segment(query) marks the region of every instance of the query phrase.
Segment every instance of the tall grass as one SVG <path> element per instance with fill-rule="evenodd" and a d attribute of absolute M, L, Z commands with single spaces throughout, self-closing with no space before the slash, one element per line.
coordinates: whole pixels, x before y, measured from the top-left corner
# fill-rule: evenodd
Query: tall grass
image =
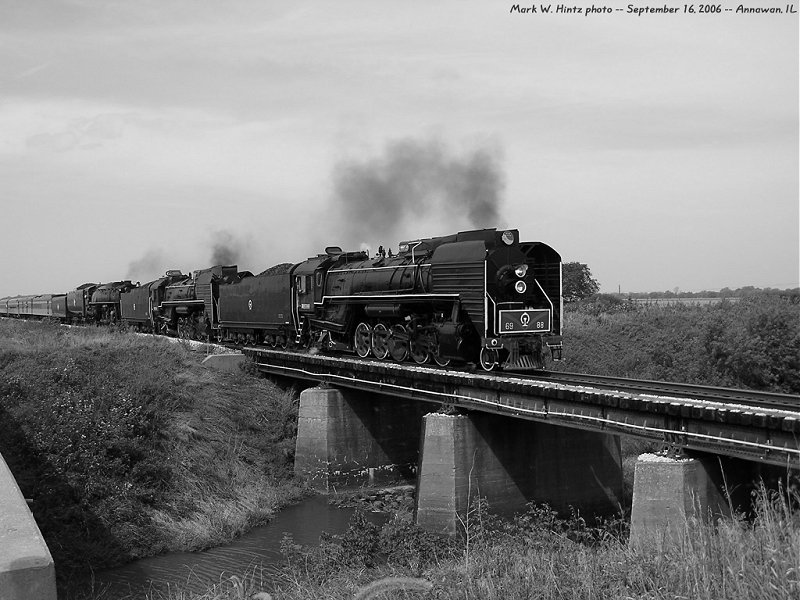
<path fill-rule="evenodd" d="M 591 526 L 575 515 L 563 520 L 545 506 L 532 506 L 512 521 L 501 521 L 485 513 L 485 505 L 464 518 L 470 529 L 470 539 L 442 540 L 413 526 L 408 515 L 397 517 L 379 529 L 356 514 L 347 533 L 323 538 L 319 547 L 302 548 L 286 537 L 283 548 L 286 564 L 273 570 L 256 569 L 221 584 L 201 595 L 175 590 L 167 594 L 152 594 L 151 600 L 237 600 L 268 591 L 275 600 L 322 598 L 349 600 L 360 593 L 365 599 L 373 588 L 376 598 L 409 598 L 518 600 L 537 598 L 558 600 L 633 599 L 653 600 L 683 598 L 706 600 L 738 600 L 744 598 L 784 600 L 800 598 L 800 516 L 796 508 L 800 502 L 797 492 L 778 493 L 759 490 L 753 521 L 731 516 L 715 523 L 687 520 L 682 538 L 665 547 L 631 548 L 617 527 Z M 382 584 L 369 586 L 378 579 Z"/>
<path fill-rule="evenodd" d="M 630 568 L 628 575 L 634 589 L 658 598 L 685 597 L 706 599 L 731 598 L 800 598 L 800 513 L 796 512 L 800 496 L 795 492 L 768 491 L 762 487 L 757 493 L 755 518 L 751 523 L 739 517 L 724 519 L 713 525 L 693 520 L 687 521 L 682 538 L 663 552 L 628 551 Z"/>

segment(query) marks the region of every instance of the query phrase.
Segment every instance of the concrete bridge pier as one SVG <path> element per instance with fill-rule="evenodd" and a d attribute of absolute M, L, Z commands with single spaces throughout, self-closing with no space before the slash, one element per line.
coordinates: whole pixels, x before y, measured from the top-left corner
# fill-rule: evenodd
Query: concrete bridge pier
<path fill-rule="evenodd" d="M 402 480 L 413 480 L 418 462 L 420 431 L 420 422 L 423 415 L 435 409 L 435 404 L 330 387 L 317 387 L 304 390 L 300 396 L 294 472 L 308 478 L 315 489 L 326 492 L 338 488 L 355 487 L 360 485 Z"/>
<path fill-rule="evenodd" d="M 418 480 L 416 521 L 421 526 L 436 533 L 455 534 L 462 528 L 472 497 L 485 498 L 493 512 L 509 515 L 524 510 L 527 502 L 547 503 L 562 514 L 572 506 L 588 517 L 597 514 L 610 514 L 619 511 L 622 492 L 621 452 L 618 436 L 555 426 L 485 413 L 476 412 L 465 415 L 428 414 L 424 417 L 422 449 Z"/>
<path fill-rule="evenodd" d="M 18 486 L 2 455 L 0 455 L 0 600 L 57 600 L 54 563 L 49 550 Z"/>
<path fill-rule="evenodd" d="M 723 515 L 729 515 L 731 506 L 735 509 L 747 503 L 749 488 L 741 484 L 747 481 L 750 469 L 741 461 L 710 455 L 700 455 L 693 457 L 668 458 L 660 455 L 644 454 L 639 457 L 635 466 L 630 539 L 631 545 L 663 548 L 664 544 L 680 543 L 684 541 L 688 526 L 692 519 L 711 520 Z"/>

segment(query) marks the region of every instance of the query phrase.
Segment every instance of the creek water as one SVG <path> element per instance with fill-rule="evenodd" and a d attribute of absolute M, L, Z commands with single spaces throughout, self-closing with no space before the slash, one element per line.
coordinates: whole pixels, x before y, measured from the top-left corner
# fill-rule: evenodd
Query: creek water
<path fill-rule="evenodd" d="M 341 508 L 328 504 L 326 496 L 314 496 L 298 504 L 282 509 L 267 525 L 254 529 L 230 544 L 200 552 L 176 552 L 138 560 L 123 566 L 98 572 L 94 576 L 94 591 L 106 590 L 104 598 L 119 598 L 134 599 L 141 598 L 150 590 L 181 589 L 202 592 L 212 585 L 226 581 L 232 576 L 238 576 L 280 563 L 283 559 L 279 548 L 285 532 L 291 534 L 295 544 L 317 545 L 322 532 L 338 534 L 346 530 L 354 509 Z M 376 512 L 371 516 L 375 523 L 385 522 L 386 516 Z"/>

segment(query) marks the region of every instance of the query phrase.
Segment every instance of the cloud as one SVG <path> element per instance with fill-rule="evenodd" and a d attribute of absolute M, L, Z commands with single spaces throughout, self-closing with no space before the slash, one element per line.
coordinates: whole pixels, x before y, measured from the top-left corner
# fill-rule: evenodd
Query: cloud
<path fill-rule="evenodd" d="M 108 142 L 121 138 L 123 134 L 127 116 L 119 114 L 101 114 L 88 118 L 71 119 L 62 130 L 40 133 L 29 136 L 26 141 L 26 147 L 32 150 L 55 152 L 65 152 L 78 148 L 100 148 Z"/>

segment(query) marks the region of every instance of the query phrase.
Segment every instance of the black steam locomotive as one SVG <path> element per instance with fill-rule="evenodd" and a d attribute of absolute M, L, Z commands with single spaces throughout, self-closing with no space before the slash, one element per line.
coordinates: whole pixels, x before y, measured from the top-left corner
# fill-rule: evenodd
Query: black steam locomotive
<path fill-rule="evenodd" d="M 252 276 L 250 272 L 238 272 L 236 266 L 216 266 L 208 269 L 196 271 L 189 275 L 185 275 L 179 270 L 168 270 L 164 277 L 137 287 L 120 296 L 120 312 L 122 322 L 133 326 L 138 330 L 154 332 L 191 339 L 210 337 L 217 324 L 219 290 L 222 285 L 238 282 L 241 278 Z"/>
<path fill-rule="evenodd" d="M 485 229 L 458 233 L 454 235 L 401 242 L 397 254 L 380 249 L 376 257 L 331 246 L 323 253 L 297 264 L 282 265 L 258 275 L 237 271 L 236 266 L 218 266 L 187 276 L 178 271 L 168 271 L 166 276 L 135 288 L 124 282 L 82 290 L 95 320 L 116 319 L 140 329 L 194 338 L 209 338 L 239 343 L 352 352 L 363 358 L 411 360 L 419 364 L 479 363 L 487 372 L 499 367 L 514 369 L 542 369 L 547 356 L 560 360 L 562 315 L 561 262 L 559 254 L 543 242 L 520 242 L 518 230 Z M 95 294 L 106 287 L 117 291 L 116 304 L 101 304 Z M 1 299 L 0 314 L 11 314 L 11 299 Z M 69 306 L 72 293 L 79 297 L 80 289 L 65 296 Z"/>

